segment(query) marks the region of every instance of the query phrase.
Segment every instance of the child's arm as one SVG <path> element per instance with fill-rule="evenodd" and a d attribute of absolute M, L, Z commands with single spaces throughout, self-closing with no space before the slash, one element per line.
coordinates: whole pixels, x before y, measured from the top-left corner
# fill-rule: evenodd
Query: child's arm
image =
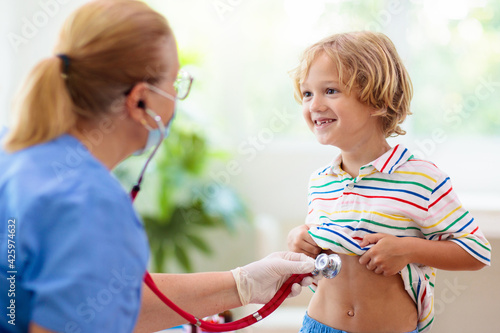
<path fill-rule="evenodd" d="M 313 258 L 315 258 L 322 250 L 311 237 L 308 232 L 309 228 L 313 225 L 304 224 L 292 229 L 288 235 L 287 241 L 289 250 L 293 252 L 303 253 Z"/>
<path fill-rule="evenodd" d="M 475 258 L 454 242 L 450 241 L 435 241 L 412 237 L 399 238 L 392 235 L 378 233 L 365 236 L 360 246 L 364 247 L 370 244 L 376 244 L 362 256 L 359 261 L 361 265 L 366 265 L 367 269 L 371 270 L 378 274 L 382 274 L 386 276 L 393 275 L 397 273 L 409 263 L 418 263 L 440 269 L 449 270 L 479 270 L 486 265 Z"/>
<path fill-rule="evenodd" d="M 491 246 L 482 233 L 471 214 L 463 207 L 452 187 L 450 178 L 442 172 L 428 199 L 427 215 L 424 220 L 416 221 L 424 238 L 416 238 L 410 237 L 398 238 L 394 236 L 382 234 L 366 235 L 360 245 L 364 246 L 371 244 L 376 244 L 360 258 L 360 262 L 376 273 L 390 275 L 396 273 L 409 263 L 418 263 L 441 269 L 452 270 L 477 270 L 490 264 Z"/>

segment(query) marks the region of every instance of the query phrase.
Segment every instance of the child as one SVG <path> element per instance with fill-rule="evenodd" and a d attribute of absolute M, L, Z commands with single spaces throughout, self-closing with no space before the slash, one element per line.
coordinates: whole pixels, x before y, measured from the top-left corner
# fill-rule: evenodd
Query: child
<path fill-rule="evenodd" d="M 336 279 L 321 279 L 310 303 L 300 332 L 422 332 L 430 330 L 433 320 L 433 292 L 436 269 L 459 270 L 477 270 L 490 264 L 490 246 L 469 213 L 460 203 L 448 177 L 432 163 L 415 158 L 409 150 L 400 145 L 391 148 L 385 139 L 391 136 L 406 134 L 399 126 L 410 113 L 412 86 L 408 74 L 391 41 L 381 33 L 356 32 L 333 35 L 307 48 L 298 67 L 293 73 L 295 96 L 303 107 L 303 115 L 309 127 L 321 144 L 337 146 L 341 154 L 329 165 L 313 173 L 309 185 L 309 204 L 306 224 L 293 229 L 288 236 L 289 249 L 314 257 L 321 252 L 338 253 L 342 261 L 342 269 Z"/>

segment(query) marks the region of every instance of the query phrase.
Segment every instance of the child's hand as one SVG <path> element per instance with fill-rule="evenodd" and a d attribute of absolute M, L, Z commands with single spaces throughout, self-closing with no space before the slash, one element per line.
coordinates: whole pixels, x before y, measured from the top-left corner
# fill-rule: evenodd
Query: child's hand
<path fill-rule="evenodd" d="M 382 274 L 385 276 L 389 276 L 397 274 L 400 271 L 408 264 L 406 253 L 407 248 L 404 244 L 404 238 L 399 238 L 392 235 L 380 233 L 370 234 L 365 236 L 360 244 L 361 248 L 371 244 L 375 244 L 366 252 L 359 259 L 360 264 L 365 265 L 367 269 L 377 274 Z"/>
<path fill-rule="evenodd" d="M 303 253 L 313 258 L 315 258 L 322 250 L 314 241 L 308 233 L 308 231 L 311 225 L 304 224 L 292 229 L 288 235 L 288 246 L 289 250 L 294 252 Z"/>

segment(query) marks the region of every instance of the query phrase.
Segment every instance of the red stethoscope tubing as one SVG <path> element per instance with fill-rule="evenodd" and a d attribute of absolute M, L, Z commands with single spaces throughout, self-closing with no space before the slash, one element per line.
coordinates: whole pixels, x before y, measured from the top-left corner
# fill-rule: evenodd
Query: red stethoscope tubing
<path fill-rule="evenodd" d="M 292 285 L 295 283 L 300 283 L 304 277 L 311 276 L 311 273 L 305 274 L 294 274 L 282 285 L 273 298 L 258 311 L 241 319 L 229 323 L 217 324 L 205 321 L 197 318 L 191 314 L 183 310 L 162 293 L 157 286 L 147 270 L 144 277 L 145 284 L 169 307 L 190 323 L 207 331 L 212 332 L 224 332 L 238 330 L 252 325 L 268 316 L 278 308 L 288 296 L 291 292 Z M 139 185 L 135 185 L 130 194 L 133 202 L 136 197 L 140 189 Z"/>
<path fill-rule="evenodd" d="M 294 283 L 299 283 L 304 278 L 311 275 L 309 274 L 293 275 L 285 282 L 272 299 L 259 310 L 258 311 L 239 320 L 227 323 L 221 324 L 212 323 L 199 319 L 180 308 L 163 294 L 158 288 L 152 278 L 148 271 L 145 273 L 144 281 L 149 288 L 167 305 L 190 323 L 203 329 L 210 332 L 222 332 L 238 330 L 249 326 L 267 317 L 279 307 L 291 292 L 291 288 Z"/>

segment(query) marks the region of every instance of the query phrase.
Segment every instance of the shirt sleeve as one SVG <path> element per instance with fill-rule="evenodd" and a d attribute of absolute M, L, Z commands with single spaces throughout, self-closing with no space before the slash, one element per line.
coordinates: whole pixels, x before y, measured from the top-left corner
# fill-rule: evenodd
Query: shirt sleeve
<path fill-rule="evenodd" d="M 455 242 L 476 259 L 487 265 L 490 265 L 491 251 L 491 247 L 489 243 L 482 233 L 471 214 L 464 208 L 452 186 L 450 178 L 446 174 L 442 174 L 437 183 L 430 196 L 427 216 L 422 227 L 422 231 L 427 239 L 432 240 L 449 240 Z"/>
<path fill-rule="evenodd" d="M 142 280 L 147 262 L 147 243 L 144 231 L 125 193 L 99 188 L 86 191 L 74 189 L 62 195 L 39 199 L 40 207 L 32 212 L 31 221 L 23 221 L 27 226 L 23 232 L 25 248 L 29 259 L 23 272 L 24 286 L 33 293 L 30 306 L 32 310 L 31 321 L 45 328 L 59 332 L 129 332 L 133 330 L 140 306 Z"/>

